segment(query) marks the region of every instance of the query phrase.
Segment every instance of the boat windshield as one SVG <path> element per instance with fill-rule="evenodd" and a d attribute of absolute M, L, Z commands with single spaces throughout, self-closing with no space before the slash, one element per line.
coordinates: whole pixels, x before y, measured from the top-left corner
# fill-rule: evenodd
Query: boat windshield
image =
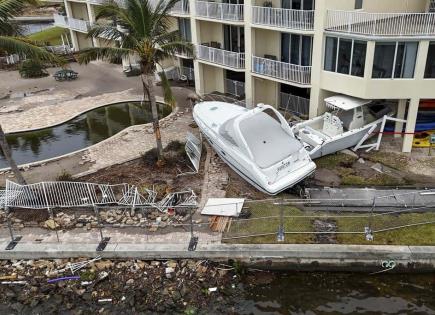
<path fill-rule="evenodd" d="M 219 134 L 225 139 L 235 146 L 238 146 L 233 137 L 234 131 L 234 126 L 233 128 L 234 120 L 238 117 L 235 117 L 228 120 L 224 123 L 222 125 L 219 129 Z"/>
<path fill-rule="evenodd" d="M 297 140 L 284 131 L 278 118 L 274 112 L 266 110 L 246 119 L 242 120 L 240 124 L 240 130 L 249 148 L 253 155 L 255 163 L 261 168 L 267 168 L 285 159 L 291 155 L 297 152 L 302 148 L 302 144 Z M 268 113 L 273 112 L 273 116 Z"/>

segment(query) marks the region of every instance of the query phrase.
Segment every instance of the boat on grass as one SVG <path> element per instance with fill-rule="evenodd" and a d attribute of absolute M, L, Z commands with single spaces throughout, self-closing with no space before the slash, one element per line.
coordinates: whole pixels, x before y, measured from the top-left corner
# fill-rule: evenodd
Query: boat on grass
<path fill-rule="evenodd" d="M 281 114 L 271 106 L 260 104 L 255 108 L 249 110 L 243 107 L 228 103 L 211 101 L 196 104 L 193 110 L 193 117 L 198 126 L 218 155 L 236 172 L 243 178 L 258 189 L 270 195 L 274 195 L 295 185 L 313 173 L 316 166 L 303 146 L 294 136 L 287 122 Z"/>
<path fill-rule="evenodd" d="M 380 128 L 384 115 L 391 115 L 393 111 L 391 107 L 387 104 L 374 104 L 369 100 L 360 99 L 348 96 L 340 95 L 331 97 L 325 99 L 326 105 L 332 112 L 326 112 L 322 115 L 293 125 L 291 129 L 296 137 L 308 151 L 312 159 L 318 158 L 325 155 L 331 154 L 344 149 L 353 147 L 360 143 L 363 138 L 372 135 Z"/>

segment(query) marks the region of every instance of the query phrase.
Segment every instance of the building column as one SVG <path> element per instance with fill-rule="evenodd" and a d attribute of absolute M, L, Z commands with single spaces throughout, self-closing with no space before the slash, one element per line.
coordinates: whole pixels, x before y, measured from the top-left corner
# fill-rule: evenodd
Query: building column
<path fill-rule="evenodd" d="M 407 120 L 406 124 L 404 140 L 403 141 L 402 152 L 411 152 L 412 148 L 413 140 L 414 135 L 417 116 L 420 99 L 420 98 L 415 97 L 417 98 L 412 98 L 409 103 L 408 109 Z"/>
<path fill-rule="evenodd" d="M 92 27 L 95 22 L 96 22 L 95 15 L 94 6 L 87 2 L 86 4 L 88 13 L 89 21 Z M 94 47 L 99 47 L 99 40 L 96 38 L 92 38 L 92 42 Z"/>
<path fill-rule="evenodd" d="M 73 48 L 75 51 L 79 51 L 80 48 L 79 45 L 77 37 L 76 32 L 70 29 L 69 30 L 70 36 Z M 64 3 L 65 9 L 67 16 L 67 18 L 72 18 L 73 16 L 70 2 L 65 0 Z"/>
<path fill-rule="evenodd" d="M 397 118 L 400 119 L 405 119 L 405 115 L 406 109 L 407 100 L 405 99 L 400 99 L 398 102 L 396 119 Z M 395 131 L 394 137 L 396 138 L 400 138 L 401 136 L 400 132 L 401 133 L 403 129 L 403 123 L 401 122 L 395 122 L 395 126 L 394 133 Z"/>
<path fill-rule="evenodd" d="M 253 95 L 254 91 L 253 86 L 253 78 L 251 74 L 252 64 L 251 66 L 252 60 L 252 51 L 254 43 L 254 36 L 252 36 L 252 30 L 251 26 L 252 16 L 252 10 L 250 9 L 252 6 L 252 0 L 245 0 L 244 3 L 245 10 L 244 11 L 244 17 L 245 21 L 244 26 L 245 53 L 245 98 L 246 108 L 252 108 L 256 106 L 253 102 Z"/>
<path fill-rule="evenodd" d="M 189 3 L 190 16 L 191 30 L 191 35 L 193 48 L 196 55 L 196 46 L 200 41 L 200 32 L 196 18 L 195 20 L 196 12 L 196 1 L 190 0 Z M 194 67 L 195 92 L 199 95 L 202 95 L 204 92 L 204 86 L 202 81 L 201 70 L 201 66 L 197 59 L 193 59 Z"/>
<path fill-rule="evenodd" d="M 403 143 L 402 152 L 411 152 L 412 148 L 412 144 L 414 135 L 417 115 L 419 107 L 420 99 L 420 95 L 414 95 L 411 99 L 409 103 L 408 110 L 407 119 L 405 131 L 406 133 L 404 137 Z M 424 41 L 420 41 L 417 55 L 414 76 L 414 80 L 423 80 L 427 57 L 428 54 L 429 42 L 428 40 Z"/>

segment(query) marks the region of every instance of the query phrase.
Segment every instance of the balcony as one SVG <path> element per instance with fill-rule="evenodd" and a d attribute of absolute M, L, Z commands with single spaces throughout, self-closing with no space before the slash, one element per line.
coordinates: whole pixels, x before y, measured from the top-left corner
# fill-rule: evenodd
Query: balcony
<path fill-rule="evenodd" d="M 178 70 L 180 79 L 183 75 L 184 76 L 186 80 L 193 81 L 194 81 L 194 69 L 189 67 L 181 66 L 179 66 Z"/>
<path fill-rule="evenodd" d="M 245 82 L 238 81 L 229 79 L 225 79 L 225 91 L 226 93 L 234 95 L 238 97 L 245 95 Z"/>
<path fill-rule="evenodd" d="M 265 25 L 275 27 L 306 31 L 314 31 L 314 10 L 298 10 L 279 8 L 252 6 L 252 23 L 259 25 Z"/>
<path fill-rule="evenodd" d="M 373 13 L 349 11 L 327 11 L 327 20 L 325 29 L 329 31 L 369 36 L 424 36 L 435 37 L 435 13 Z"/>
<path fill-rule="evenodd" d="M 71 29 L 82 32 L 88 32 L 91 26 L 90 22 L 88 21 L 72 18 L 68 18 L 68 24 Z"/>
<path fill-rule="evenodd" d="M 211 47 L 206 46 L 202 45 L 197 45 L 197 53 L 196 57 L 201 60 L 231 68 L 236 69 L 245 69 L 245 53 L 239 53 Z"/>
<path fill-rule="evenodd" d="M 244 17 L 243 13 L 244 8 L 243 4 L 232 4 L 222 3 L 203 1 L 196 1 L 196 16 L 201 17 L 212 19 L 216 19 L 220 20 L 240 22 L 243 21 Z"/>
<path fill-rule="evenodd" d="M 68 22 L 68 18 L 65 16 L 57 14 L 53 14 L 54 24 L 56 26 L 67 28 L 69 27 Z"/>
<path fill-rule="evenodd" d="M 170 12 L 171 14 L 176 15 L 189 15 L 190 11 L 189 6 L 189 1 L 185 0 L 180 0 L 174 5 Z"/>
<path fill-rule="evenodd" d="M 310 101 L 309 99 L 290 94 L 282 92 L 280 92 L 280 96 L 279 109 L 283 110 L 286 112 L 290 112 L 302 118 L 304 118 L 308 117 L 309 113 L 309 109 Z"/>
<path fill-rule="evenodd" d="M 254 56 L 252 56 L 252 72 L 261 75 L 299 84 L 300 85 L 310 85 L 311 70 L 311 66 L 302 66 L 273 60 Z"/>

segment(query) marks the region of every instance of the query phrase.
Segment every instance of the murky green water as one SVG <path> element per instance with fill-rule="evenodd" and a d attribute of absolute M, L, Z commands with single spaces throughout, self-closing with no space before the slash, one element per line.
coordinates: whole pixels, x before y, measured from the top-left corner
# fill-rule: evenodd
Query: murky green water
<path fill-rule="evenodd" d="M 71 120 L 60 125 L 35 131 L 11 134 L 7 135 L 7 140 L 11 147 L 13 157 L 18 165 L 55 157 L 88 147 L 112 136 L 129 126 L 147 123 L 152 121 L 151 110 L 150 105 L 146 103 L 147 110 L 145 112 L 139 101 L 114 104 L 94 109 Z M 163 104 L 158 104 L 158 109 L 160 118 L 167 116 L 171 111 L 170 106 Z M 4 159 L 0 149 L 0 168 L 9 167 Z"/>
<path fill-rule="evenodd" d="M 239 301 L 235 301 L 235 314 L 256 314 L 260 315 L 273 314 L 423 314 L 435 314 L 435 274 L 403 275 L 378 275 L 335 273 L 289 273 L 285 274 L 280 273 L 265 280 L 257 275 L 254 280 L 249 278 L 243 282 L 243 294 Z"/>

